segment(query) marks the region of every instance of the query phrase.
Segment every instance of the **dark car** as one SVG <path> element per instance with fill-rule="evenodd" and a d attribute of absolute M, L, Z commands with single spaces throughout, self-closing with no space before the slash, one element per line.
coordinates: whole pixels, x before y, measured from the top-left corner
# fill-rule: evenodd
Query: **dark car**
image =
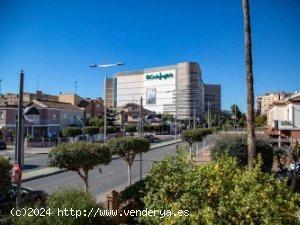
<path fill-rule="evenodd" d="M 0 150 L 6 150 L 7 146 L 5 142 L 6 141 L 0 140 Z"/>
<path fill-rule="evenodd" d="M 22 203 L 39 202 L 43 203 L 46 199 L 47 195 L 44 191 L 39 190 L 35 190 L 23 187 L 22 186 L 21 195 L 21 201 Z M 0 195 L 0 215 L 1 213 L 5 214 L 9 213 L 12 208 L 15 207 L 16 199 L 16 189 L 17 189 L 15 185 L 13 185 L 11 190 L 8 196 L 4 196 L 1 192 Z"/>
<path fill-rule="evenodd" d="M 151 143 L 152 143 L 156 140 L 155 139 L 154 135 L 145 135 L 144 138 L 145 138 Z"/>

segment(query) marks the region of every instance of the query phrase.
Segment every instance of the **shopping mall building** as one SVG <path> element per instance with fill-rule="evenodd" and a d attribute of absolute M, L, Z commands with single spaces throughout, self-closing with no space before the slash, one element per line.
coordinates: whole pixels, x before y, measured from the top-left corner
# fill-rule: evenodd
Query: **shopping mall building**
<path fill-rule="evenodd" d="M 133 103 L 140 104 L 140 99 L 142 98 L 144 108 L 157 113 L 169 113 L 175 115 L 180 119 L 184 119 L 193 118 L 194 114 L 200 119 L 205 113 L 205 97 L 205 87 L 212 87 L 204 84 L 202 78 L 201 70 L 198 63 L 192 62 L 184 62 L 174 65 L 152 68 L 135 71 L 123 72 L 116 74 L 114 82 L 107 82 L 108 85 L 106 91 L 106 102 L 112 106 L 119 108 L 126 105 L 128 103 Z M 209 106 L 213 105 L 216 110 L 221 110 L 221 92 L 220 85 L 213 85 L 213 99 L 211 94 L 209 96 L 210 101 Z"/>

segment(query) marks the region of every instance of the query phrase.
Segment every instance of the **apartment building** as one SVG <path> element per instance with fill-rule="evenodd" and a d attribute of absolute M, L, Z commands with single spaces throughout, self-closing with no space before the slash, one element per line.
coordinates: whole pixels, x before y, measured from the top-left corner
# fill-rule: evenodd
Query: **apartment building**
<path fill-rule="evenodd" d="M 296 94 L 289 98 L 280 100 L 273 102 L 267 110 L 267 124 L 269 128 L 268 130 L 270 134 L 277 135 L 283 137 L 291 138 L 293 140 L 300 140 L 300 94 Z"/>
<path fill-rule="evenodd" d="M 221 110 L 221 85 L 213 84 L 204 84 L 204 94 L 205 112 L 207 113 L 209 108 L 210 112 L 220 112 Z"/>
<path fill-rule="evenodd" d="M 266 93 L 263 95 L 257 97 L 256 100 L 257 114 L 260 115 L 266 115 L 267 111 L 267 110 L 273 103 L 277 101 L 286 99 L 290 98 L 293 94 L 294 93 L 280 92 L 275 92 L 273 93 Z"/>

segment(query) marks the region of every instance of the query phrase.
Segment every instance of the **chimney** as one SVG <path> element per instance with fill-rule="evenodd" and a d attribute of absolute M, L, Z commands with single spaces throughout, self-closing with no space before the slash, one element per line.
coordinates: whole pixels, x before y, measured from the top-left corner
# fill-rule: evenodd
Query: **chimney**
<path fill-rule="evenodd" d="M 42 98 L 42 91 L 36 91 L 36 99 L 37 99 L 41 100 Z"/>

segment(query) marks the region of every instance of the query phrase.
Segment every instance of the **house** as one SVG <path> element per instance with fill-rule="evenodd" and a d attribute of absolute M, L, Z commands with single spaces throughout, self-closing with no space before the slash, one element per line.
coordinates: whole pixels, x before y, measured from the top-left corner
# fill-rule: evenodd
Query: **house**
<path fill-rule="evenodd" d="M 267 110 L 267 117 L 268 133 L 272 136 L 276 136 L 285 138 L 289 138 L 293 143 L 296 140 L 300 141 L 300 94 L 296 94 L 289 98 L 290 99 L 280 100 L 272 103 Z"/>
<path fill-rule="evenodd" d="M 125 106 L 120 109 L 120 114 L 121 124 L 137 124 L 139 123 L 140 113 L 140 105 L 139 105 L 135 103 L 127 103 Z M 144 108 L 142 108 L 142 116 L 144 117 L 149 114 L 153 113 L 153 112 Z"/>
<path fill-rule="evenodd" d="M 59 134 L 65 127 L 73 125 L 74 126 L 82 126 L 83 120 L 83 111 L 78 107 L 69 103 L 65 103 L 56 101 L 42 100 L 35 99 L 30 102 L 25 102 L 23 106 L 32 106 L 36 107 L 39 111 L 40 115 L 39 120 L 34 123 L 24 120 L 24 135 L 32 135 L 35 137 L 49 137 L 58 136 Z M 15 126 L 18 106 L 12 103 L 2 102 L 0 105 L 0 126 L 2 133 L 4 137 L 8 136 L 11 130 L 15 130 Z"/>
<path fill-rule="evenodd" d="M 83 110 L 84 114 L 84 121 L 87 121 L 95 117 L 99 118 L 103 117 L 104 113 L 104 109 L 103 100 L 101 99 L 82 99 L 77 105 L 79 108 Z"/>

